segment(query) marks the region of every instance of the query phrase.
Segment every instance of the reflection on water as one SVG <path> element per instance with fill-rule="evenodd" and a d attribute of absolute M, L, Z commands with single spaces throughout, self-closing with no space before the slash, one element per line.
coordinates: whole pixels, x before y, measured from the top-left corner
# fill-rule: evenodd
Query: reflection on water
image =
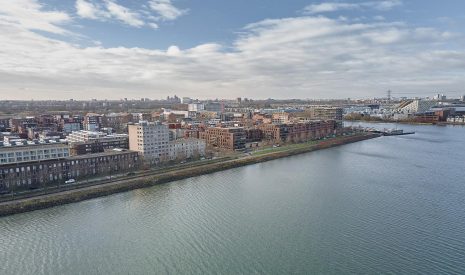
<path fill-rule="evenodd" d="M 153 187 L 53 208 L 8 217 L 0 218 L 0 258 L 2 274 L 82 274 L 225 273 L 233 274 L 250 273 L 280 274 L 297 273 L 404 273 L 465 274 L 465 170 L 463 165 L 465 157 L 465 128 L 400 125 L 403 129 L 416 132 L 415 136 L 395 137 L 384 137 L 344 146 L 221 172 Z M 390 125 L 373 124 L 375 128 L 394 128 Z"/>

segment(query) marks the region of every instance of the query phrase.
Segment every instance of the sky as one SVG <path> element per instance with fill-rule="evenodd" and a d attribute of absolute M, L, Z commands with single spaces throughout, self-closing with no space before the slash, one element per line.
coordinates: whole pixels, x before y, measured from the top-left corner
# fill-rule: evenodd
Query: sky
<path fill-rule="evenodd" d="M 0 0 L 0 99 L 100 99 L 145 98 L 158 99 L 174 95 L 198 98 L 275 98 L 282 99 L 373 98 L 386 96 L 386 91 L 391 90 L 393 96 L 431 96 L 440 92 L 455 98 L 465 93 L 465 0 L 426 1 L 422 0 L 360 0 L 356 1 L 250 0 L 221 1 L 211 0 Z"/>

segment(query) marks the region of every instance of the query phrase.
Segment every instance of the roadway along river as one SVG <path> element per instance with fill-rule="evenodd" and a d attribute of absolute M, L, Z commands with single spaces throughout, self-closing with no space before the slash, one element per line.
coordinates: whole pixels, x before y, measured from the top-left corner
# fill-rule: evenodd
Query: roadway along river
<path fill-rule="evenodd" d="M 465 274 L 465 127 L 412 126 L 400 125 L 404 129 L 417 131 L 413 136 L 384 137 L 330 149 L 221 172 L 153 187 L 29 213 L 0 218 L 0 269 L 2 274 L 147 274 L 159 273 L 234 274 L 254 273 L 277 274 L 302 273 L 324 273 L 328 274 L 359 273 L 434 274 L 447 273 Z M 373 124 L 377 128 L 392 127 L 381 124 Z"/>

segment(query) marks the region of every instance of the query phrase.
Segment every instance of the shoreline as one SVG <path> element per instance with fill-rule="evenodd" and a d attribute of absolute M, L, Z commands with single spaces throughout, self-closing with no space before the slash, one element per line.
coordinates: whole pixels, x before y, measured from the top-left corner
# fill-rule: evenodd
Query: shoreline
<path fill-rule="evenodd" d="M 354 122 L 373 123 L 393 123 L 409 125 L 423 125 L 442 126 L 452 125 L 455 126 L 465 126 L 465 123 L 445 122 L 444 121 L 440 122 L 434 122 L 436 123 L 430 122 L 417 122 L 401 121 L 377 120 L 372 121 L 364 120 L 343 120 L 346 122 Z"/>
<path fill-rule="evenodd" d="M 135 178 L 118 180 L 111 182 L 55 193 L 41 195 L 33 197 L 9 201 L 0 203 L 0 217 L 22 213 L 86 200 L 153 186 L 160 184 L 213 173 L 230 169 L 296 155 L 329 148 L 379 137 L 380 135 L 367 133 L 362 135 L 350 136 L 341 137 L 320 142 L 299 148 L 295 148 L 262 154 L 247 156 L 215 163 L 210 163 L 198 166 L 192 167 L 181 168 L 175 171 L 155 172 L 151 175 L 144 175 Z"/>

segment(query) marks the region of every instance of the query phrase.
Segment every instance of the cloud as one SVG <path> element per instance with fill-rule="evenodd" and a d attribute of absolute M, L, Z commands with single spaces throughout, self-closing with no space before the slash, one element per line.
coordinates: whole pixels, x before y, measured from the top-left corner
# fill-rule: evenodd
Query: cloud
<path fill-rule="evenodd" d="M 177 8 L 172 4 L 171 0 L 152 0 L 148 3 L 150 7 L 150 8 L 158 14 L 161 20 L 174 20 L 183 15 L 187 13 L 187 10 L 182 10 Z"/>
<path fill-rule="evenodd" d="M 381 11 L 386 11 L 398 6 L 402 5 L 402 0 L 385 0 L 383 1 L 373 1 L 356 3 L 338 2 L 325 2 L 317 4 L 311 4 L 304 8 L 304 13 L 309 14 L 315 14 L 333 12 L 343 10 L 354 10 L 373 9 Z"/>
<path fill-rule="evenodd" d="M 107 18 L 111 15 L 106 11 L 105 11 L 98 5 L 85 0 L 76 0 L 75 6 L 78 16 L 89 19 L 97 19 L 104 20 L 102 19 Z"/>
<path fill-rule="evenodd" d="M 106 6 L 111 16 L 131 26 L 136 27 L 140 27 L 144 25 L 146 23 L 140 19 L 140 15 L 136 12 L 132 12 L 131 10 L 112 1 L 106 1 Z"/>
<path fill-rule="evenodd" d="M 150 22 L 146 24 L 153 29 L 158 29 L 159 27 L 159 25 L 158 24 L 153 22 Z"/>
<path fill-rule="evenodd" d="M 13 24 L 29 30 L 36 30 L 59 34 L 65 34 L 70 33 L 60 26 L 71 21 L 70 17 L 66 12 L 60 11 L 45 11 L 43 6 L 37 0 L 15 0 L 14 2 L 6 3 L 2 3 L 0 6 L 0 21 L 4 24 Z"/>
<path fill-rule="evenodd" d="M 191 48 L 183 49 L 175 45 L 165 49 L 128 48 L 124 47 L 106 48 L 97 43 L 93 46 L 85 47 L 46 37 L 27 28 L 19 21 L 10 21 L 0 17 L 0 58 L 2 62 L 0 68 L 0 97 L 5 98 L 109 98 L 138 97 L 161 98 L 173 93 L 196 97 L 230 98 L 241 96 L 260 98 L 334 98 L 383 96 L 385 90 L 422 94 L 431 93 L 435 90 L 461 90 L 465 85 L 465 49 L 462 39 L 457 39 L 457 34 L 428 27 L 416 27 L 405 23 L 373 20 L 356 23 L 350 20 L 333 19 L 322 16 L 303 16 L 290 18 L 264 20 L 245 26 L 231 45 L 221 45 L 217 43 L 205 43 Z"/>
<path fill-rule="evenodd" d="M 140 10 L 136 11 L 130 9 L 117 3 L 115 0 L 104 0 L 100 2 L 96 1 L 92 2 L 88 0 L 76 0 L 75 5 L 77 15 L 82 18 L 104 21 L 110 21 L 114 19 L 130 26 L 138 28 L 144 26 L 154 29 L 158 29 L 160 25 L 156 22 L 174 20 L 187 13 L 187 10 L 182 10 L 175 7 L 170 0 L 152 0 L 147 3 L 148 7 L 146 5 L 142 5 Z"/>

